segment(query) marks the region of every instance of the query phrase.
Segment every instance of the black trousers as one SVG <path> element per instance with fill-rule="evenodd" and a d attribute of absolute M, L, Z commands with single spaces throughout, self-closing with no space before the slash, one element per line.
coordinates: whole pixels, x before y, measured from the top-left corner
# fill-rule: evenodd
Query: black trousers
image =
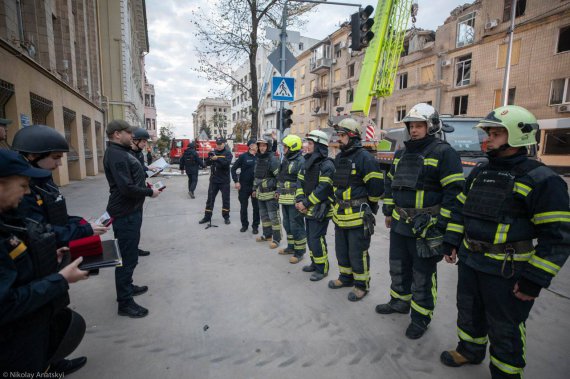
<path fill-rule="evenodd" d="M 457 351 L 472 361 L 482 361 L 485 356 L 488 339 L 490 342 L 490 370 L 493 379 L 504 378 L 522 378 L 525 365 L 526 335 L 526 328 L 525 323 L 535 301 L 522 301 L 516 298 L 513 293 L 514 286 L 518 279 L 518 274 L 509 279 L 476 270 L 459 261 L 458 273 L 457 296 L 458 319 L 457 323 L 459 340 Z"/>
<path fill-rule="evenodd" d="M 205 215 L 204 217 L 209 220 L 211 219 L 215 201 L 217 195 L 221 190 L 222 196 L 222 215 L 224 219 L 228 219 L 230 211 L 230 182 L 222 183 L 217 183 L 210 181 L 208 191 L 208 195 L 206 204 Z"/>
<path fill-rule="evenodd" d="M 115 237 L 118 241 L 118 243 L 122 257 L 122 267 L 115 268 L 115 276 L 117 299 L 119 303 L 127 302 L 132 300 L 133 289 L 132 286 L 134 271 L 138 263 L 138 247 L 140 239 L 140 231 L 142 224 L 142 210 L 138 210 L 126 216 L 115 218 L 112 225 Z"/>
<path fill-rule="evenodd" d="M 189 192 L 194 192 L 197 186 L 198 180 L 198 172 L 194 173 L 188 173 L 187 171 L 188 181 L 188 188 Z"/>
<path fill-rule="evenodd" d="M 323 219 L 322 221 L 306 218 L 305 223 L 307 239 L 307 243 L 312 263 L 318 272 L 325 274 L 328 273 L 329 268 L 328 255 L 328 251 L 326 239 L 326 235 L 329 222 L 328 218 Z"/>
<path fill-rule="evenodd" d="M 252 226 L 254 229 L 259 227 L 260 221 L 259 209 L 258 202 L 256 198 L 250 197 L 253 191 L 252 187 L 248 187 L 242 186 L 238 193 L 238 197 L 240 204 L 240 216 L 242 227 L 249 227 L 248 215 L 248 211 L 249 199 L 251 199 L 252 208 L 253 208 Z"/>
<path fill-rule="evenodd" d="M 411 320 L 424 327 L 430 323 L 436 303 L 437 297 L 437 263 L 441 260 L 440 256 L 428 258 L 422 258 L 418 256 L 415 237 L 410 237 L 391 231 L 390 236 L 389 261 L 391 281 L 391 289 L 390 293 L 391 297 L 411 303 Z"/>
<path fill-rule="evenodd" d="M 370 236 L 365 235 L 363 226 L 351 229 L 346 229 L 335 226 L 335 237 L 336 253 L 340 274 L 338 279 L 344 283 L 354 283 L 354 286 L 366 291 L 370 290 L 369 289 L 370 276 L 369 272 L 370 258 L 368 252 L 371 240 Z"/>

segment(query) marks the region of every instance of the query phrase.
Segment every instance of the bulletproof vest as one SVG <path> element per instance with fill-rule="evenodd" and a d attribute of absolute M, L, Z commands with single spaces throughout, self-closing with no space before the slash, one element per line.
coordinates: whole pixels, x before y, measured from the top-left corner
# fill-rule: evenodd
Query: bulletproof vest
<path fill-rule="evenodd" d="M 340 188 L 347 188 L 352 186 L 363 185 L 364 183 L 362 179 L 358 175 L 352 174 L 352 170 L 356 170 L 356 164 L 351 159 L 347 158 L 340 158 L 336 167 L 335 173 L 333 179 L 333 185 Z M 355 159 L 357 154 L 360 154 L 356 152 Z"/>
<path fill-rule="evenodd" d="M 513 192 L 516 178 L 523 176 L 533 169 L 542 165 L 539 162 L 528 160 L 510 170 L 498 171 L 482 168 L 474 179 L 463 208 L 463 214 L 467 216 L 499 223 L 511 224 L 517 218 L 529 218 L 524 204 L 518 203 Z"/>
<path fill-rule="evenodd" d="M 41 206 L 47 217 L 46 223 L 49 223 L 53 225 L 63 226 L 68 223 L 68 216 L 65 199 L 61 193 L 54 187 L 47 184 L 53 191 L 49 191 L 38 186 L 34 186 L 35 191 L 40 197 L 43 203 Z"/>
<path fill-rule="evenodd" d="M 303 188 L 304 194 L 308 195 L 313 192 L 317 185 L 320 173 L 320 169 L 324 160 L 319 161 L 313 164 L 305 171 L 305 175 Z"/>
<path fill-rule="evenodd" d="M 425 171 L 424 159 L 430 153 L 440 144 L 440 140 L 436 140 L 430 144 L 420 153 L 412 153 L 404 151 L 397 165 L 395 174 L 391 185 L 392 189 L 399 190 L 405 189 L 412 190 L 440 190 L 439 182 L 426 178 Z"/>
<path fill-rule="evenodd" d="M 297 174 L 289 173 L 289 166 L 294 164 L 296 162 L 294 161 L 290 161 L 286 159 L 285 158 L 281 164 L 280 171 L 278 181 L 283 183 L 286 182 L 296 182 L 297 178 Z"/>
<path fill-rule="evenodd" d="M 267 177 L 268 172 L 270 168 L 270 158 L 268 157 L 266 158 L 258 158 L 256 164 L 255 168 L 254 177 L 257 179 L 263 179 Z"/>

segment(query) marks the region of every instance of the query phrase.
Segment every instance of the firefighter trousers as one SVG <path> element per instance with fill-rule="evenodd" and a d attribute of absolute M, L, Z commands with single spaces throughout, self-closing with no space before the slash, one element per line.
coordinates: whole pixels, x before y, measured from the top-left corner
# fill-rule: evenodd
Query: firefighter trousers
<path fill-rule="evenodd" d="M 390 235 L 389 264 L 391 280 L 390 294 L 392 298 L 402 300 L 411 304 L 411 320 L 422 327 L 427 327 L 431 320 L 436 305 L 437 297 L 437 263 L 441 260 L 441 256 L 426 258 L 419 257 L 416 247 L 416 238 L 407 236 L 391 231 Z"/>
<path fill-rule="evenodd" d="M 208 220 L 211 219 L 215 201 L 217 195 L 221 190 L 222 196 L 222 215 L 224 219 L 229 219 L 230 215 L 230 182 L 224 183 L 217 183 L 210 181 L 208 189 L 208 195 L 206 204 L 205 215 L 204 217 Z"/>
<path fill-rule="evenodd" d="M 306 219 L 305 222 L 306 228 L 307 242 L 312 263 L 318 273 L 327 274 L 329 269 L 328 255 L 328 251 L 326 239 L 326 235 L 330 219 L 326 218 L 321 221 L 319 221 L 312 219 Z"/>
<path fill-rule="evenodd" d="M 294 251 L 294 255 L 297 257 L 301 257 L 305 254 L 307 241 L 303 215 L 296 210 L 295 205 L 282 204 L 283 224 L 287 238 L 287 248 Z"/>
<path fill-rule="evenodd" d="M 525 365 L 526 335 L 525 322 L 535 301 L 522 301 L 516 298 L 512 291 L 518 279 L 517 275 L 509 279 L 479 271 L 459 261 L 458 273 L 457 296 L 458 319 L 457 326 L 459 340 L 457 351 L 468 359 L 474 362 L 480 362 L 485 358 L 487 344 L 490 340 L 490 370 L 493 379 L 506 378 L 522 378 Z"/>
<path fill-rule="evenodd" d="M 369 269 L 370 259 L 368 252 L 371 239 L 370 235 L 365 234 L 363 225 L 356 228 L 346 229 L 335 226 L 335 241 L 336 253 L 340 274 L 338 279 L 344 283 L 353 283 L 355 287 L 368 291 L 370 279 Z"/>
<path fill-rule="evenodd" d="M 281 222 L 279 212 L 279 205 L 276 199 L 273 199 L 265 201 L 258 200 L 259 213 L 261 219 L 263 232 L 263 236 L 267 238 L 272 237 L 273 241 L 279 243 L 281 240 Z"/>
<path fill-rule="evenodd" d="M 251 198 L 252 209 L 253 207 L 252 220 L 252 228 L 257 229 L 260 223 L 260 218 L 258 204 L 258 199 L 251 197 L 253 191 L 252 187 L 246 187 L 242 186 L 238 193 L 238 197 L 240 204 L 240 218 L 242 227 L 249 227 L 248 212 L 248 205 Z"/>

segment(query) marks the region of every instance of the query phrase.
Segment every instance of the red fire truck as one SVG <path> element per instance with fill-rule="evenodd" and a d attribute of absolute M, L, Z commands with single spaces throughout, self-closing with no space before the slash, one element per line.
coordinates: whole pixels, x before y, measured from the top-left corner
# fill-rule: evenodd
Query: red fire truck
<path fill-rule="evenodd" d="M 181 157 L 188 146 L 190 142 L 190 139 L 174 139 L 171 141 L 170 154 L 169 152 L 170 163 L 173 164 L 179 163 Z"/>

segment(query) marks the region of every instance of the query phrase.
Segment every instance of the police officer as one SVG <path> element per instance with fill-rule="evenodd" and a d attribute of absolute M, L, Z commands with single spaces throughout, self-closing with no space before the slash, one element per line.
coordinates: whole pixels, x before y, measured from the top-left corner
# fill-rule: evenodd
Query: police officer
<path fill-rule="evenodd" d="M 8 125 L 10 125 L 12 121 L 7 119 L 1 118 L 0 119 L 0 149 L 9 149 L 10 147 L 7 142 L 7 129 Z"/>
<path fill-rule="evenodd" d="M 205 167 L 202 161 L 199 157 L 195 149 L 195 142 L 191 142 L 186 149 L 183 154 L 181 158 L 179 163 L 179 167 L 182 173 L 185 172 L 188 177 L 188 190 L 189 195 L 192 199 L 196 198 L 194 192 L 196 188 L 198 180 L 199 169 Z"/>
<path fill-rule="evenodd" d="M 222 194 L 222 215 L 226 225 L 230 225 L 230 167 L 233 156 L 229 149 L 226 148 L 226 139 L 219 136 L 216 140 L 216 148 L 209 153 L 206 161 L 206 165 L 211 167 L 210 182 L 208 189 L 208 195 L 206 204 L 205 215 L 198 223 L 202 224 L 210 222 L 217 194 L 220 190 Z"/>
<path fill-rule="evenodd" d="M 30 193 L 25 196 L 19 207 L 20 212 L 27 217 L 43 223 L 49 223 L 56 235 L 58 246 L 67 246 L 69 241 L 93 235 L 100 235 L 108 231 L 105 226 L 85 222 L 81 217 L 68 216 L 65 199 L 50 174 L 47 178 L 31 178 L 30 183 Z M 22 154 L 32 166 L 46 170 L 53 171 L 62 165 L 63 154 L 69 151 L 69 146 L 64 136 L 53 128 L 43 125 L 34 125 L 18 130 L 14 137 L 12 148 Z"/>
<path fill-rule="evenodd" d="M 86 357 L 69 360 L 63 358 L 68 355 L 80 344 L 85 331 L 85 323 L 82 317 L 68 308 L 69 300 L 68 292 L 69 284 L 88 278 L 88 273 L 77 268 L 83 258 L 79 258 L 63 268 L 58 267 L 64 249 L 57 249 L 55 237 L 49 226 L 31 219 L 24 219 L 15 211 L 20 201 L 29 191 L 28 182 L 30 178 L 40 179 L 50 177 L 50 171 L 31 167 L 26 160 L 15 152 L 4 149 L 0 151 L 0 371 L 18 373 L 42 373 L 47 371 L 57 373 L 70 374 L 85 365 Z"/>
<path fill-rule="evenodd" d="M 262 224 L 263 234 L 255 239 L 258 242 L 270 242 L 269 248 L 273 249 L 278 248 L 281 240 L 281 222 L 279 212 L 279 206 L 275 197 L 275 193 L 277 186 L 277 175 L 279 174 L 280 164 L 278 159 L 270 147 L 274 145 L 271 137 L 257 140 L 258 151 L 256 164 L 254 172 L 254 187 L 252 197 L 258 199 L 259 211 Z"/>
<path fill-rule="evenodd" d="M 110 194 L 107 207 L 107 211 L 114 220 L 112 225 L 116 239 L 117 238 L 123 261 L 122 267 L 117 267 L 115 271 L 115 280 L 119 315 L 134 318 L 146 317 L 148 310 L 134 302 L 133 297 L 144 293 L 148 290 L 148 286 L 136 286 L 132 284 L 133 273 L 138 263 L 140 234 L 142 222 L 142 208 L 146 197 L 157 197 L 161 191 L 146 187 L 145 172 L 139 161 L 131 154 L 132 129 L 126 121 L 120 120 L 113 120 L 107 125 L 106 132 L 110 142 L 104 157 L 104 164 L 105 174 L 110 187 Z"/>
<path fill-rule="evenodd" d="M 374 216 L 378 209 L 378 202 L 384 190 L 383 175 L 379 170 L 379 166 L 374 157 L 362 147 L 361 140 L 360 123 L 353 119 L 347 118 L 339 122 L 337 126 L 337 134 L 339 138 L 340 150 L 335 159 L 335 174 L 333 180 L 335 191 L 335 204 L 333 210 L 333 220 L 336 225 L 335 230 L 335 245 L 340 273 L 339 278 L 328 283 L 329 288 L 335 289 L 354 286 L 347 299 L 351 301 L 359 301 L 368 293 L 370 277 L 369 269 L 370 261 L 368 250 L 373 232 Z"/>
<path fill-rule="evenodd" d="M 376 306 L 376 312 L 382 314 L 400 313 L 405 314 L 409 313 L 411 304 L 411 321 L 405 333 L 409 339 L 419 339 L 425 332 L 432 318 L 437 298 L 437 264 L 442 258 L 443 238 L 455 198 L 462 191 L 464 179 L 461 161 L 458 153 L 448 144 L 440 140 L 436 135 L 442 131 L 438 113 L 431 105 L 421 103 L 414 106 L 403 120 L 409 137 L 404 143 L 405 147 L 395 153 L 394 161 L 385 181 L 385 192 L 383 212 L 386 217 L 386 226 L 390 229 L 390 251 L 389 256 L 391 283 L 389 303 Z"/>
<path fill-rule="evenodd" d="M 333 177 L 335 169 L 333 160 L 328 157 L 328 149 L 329 137 L 324 131 L 314 130 L 307 135 L 305 161 L 299 173 L 296 195 L 296 209 L 305 216 L 306 235 L 311 259 L 311 264 L 303 267 L 303 271 L 312 273 L 310 277 L 310 281 L 319 281 L 328 275 L 329 265 L 326 237 L 329 221 L 332 216 L 333 188 Z"/>
<path fill-rule="evenodd" d="M 301 153 L 302 142 L 301 138 L 295 135 L 289 134 L 282 140 L 284 157 L 281 163 L 278 179 L 278 185 L 275 195 L 282 208 L 283 220 L 283 224 L 287 237 L 287 247 L 279 250 L 279 254 L 283 255 L 288 254 L 293 254 L 288 261 L 292 264 L 296 264 L 303 259 L 306 248 L 305 246 L 307 241 L 303 215 L 295 208 L 295 199 L 297 184 L 298 174 L 304 164 L 304 159 Z"/>
<path fill-rule="evenodd" d="M 457 349 L 441 353 L 441 360 L 445 365 L 457 367 L 469 363 L 474 364 L 481 363 L 485 357 L 487 342 L 490 341 L 490 369 L 492 378 L 522 378 L 525 364 L 526 336 L 526 319 L 541 289 L 548 287 L 567 259 L 570 252 L 570 214 L 567 184 L 553 171 L 539 162 L 527 157 L 527 146 L 536 145 L 537 119 L 527 110 L 518 106 L 509 105 L 493 110 L 476 126 L 486 131 L 488 163 L 475 167 L 467 179 L 464 191 L 457 196 L 457 210 L 452 212 L 447 228 L 451 232 L 445 235 L 447 262 L 453 263 L 459 256 L 457 296 L 458 317 L 457 326 L 459 341 Z"/>
<path fill-rule="evenodd" d="M 258 203 L 257 199 L 251 196 L 253 192 L 254 174 L 256 160 L 257 148 L 256 140 L 251 139 L 247 142 L 248 152 L 241 154 L 232 167 L 231 172 L 232 178 L 238 191 L 238 196 L 240 203 L 240 216 L 242 227 L 239 232 L 246 232 L 249 226 L 248 215 L 248 204 L 250 197 L 253 209 L 252 230 L 252 234 L 258 234 L 258 229 L 260 221 Z M 237 173 L 238 168 L 240 170 L 239 177 Z"/>

